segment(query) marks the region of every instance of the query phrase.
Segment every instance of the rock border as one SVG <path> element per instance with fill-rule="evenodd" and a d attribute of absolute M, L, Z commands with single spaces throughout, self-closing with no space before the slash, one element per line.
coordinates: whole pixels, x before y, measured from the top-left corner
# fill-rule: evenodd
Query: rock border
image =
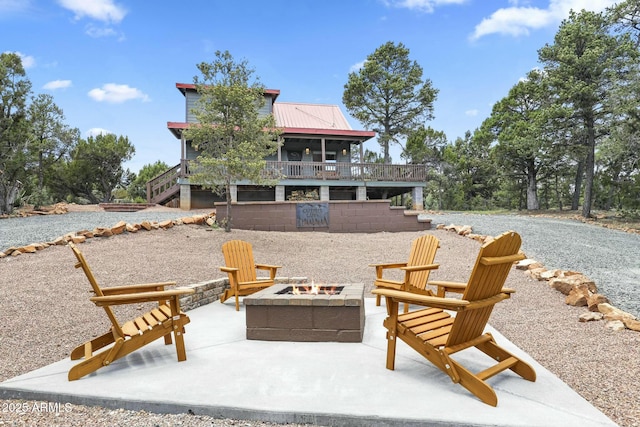
<path fill-rule="evenodd" d="M 108 237 L 126 232 L 131 233 L 135 233 L 139 231 L 150 231 L 160 229 L 167 229 L 174 226 L 186 224 L 205 225 L 212 227 L 216 224 L 216 217 L 215 213 L 209 213 L 183 217 L 172 220 L 156 221 L 150 221 L 146 220 L 139 223 L 132 224 L 121 221 L 111 227 L 97 227 L 92 230 L 82 230 L 68 233 L 53 240 L 48 242 L 40 242 L 18 247 L 11 247 L 0 253 L 0 259 L 10 256 L 18 256 L 24 254 L 35 253 L 51 246 L 62 245 L 72 242 L 76 244 L 83 243 L 89 238 Z"/>
<path fill-rule="evenodd" d="M 542 263 L 530 258 L 525 258 L 515 264 L 515 268 L 524 272 L 534 280 L 546 282 L 552 288 L 565 295 L 565 304 L 579 307 L 585 307 L 589 310 L 578 317 L 579 322 L 597 321 L 604 320 L 606 328 L 616 331 L 627 329 L 640 333 L 640 320 L 633 315 L 611 305 L 609 299 L 598 292 L 596 283 L 580 272 L 555 269 L 549 270 Z M 461 236 L 470 238 L 483 244 L 493 240 L 492 236 L 473 234 L 471 225 L 452 225 L 437 224 L 436 229 L 454 232 Z"/>

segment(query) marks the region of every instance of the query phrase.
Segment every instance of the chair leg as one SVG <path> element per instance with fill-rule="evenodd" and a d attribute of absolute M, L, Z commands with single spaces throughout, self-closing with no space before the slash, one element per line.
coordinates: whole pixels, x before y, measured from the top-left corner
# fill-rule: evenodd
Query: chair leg
<path fill-rule="evenodd" d="M 86 344 L 90 344 L 92 352 L 96 351 L 110 344 L 114 343 L 114 337 L 112 332 L 110 331 L 88 342 L 77 347 L 72 351 L 70 356 L 71 360 L 77 360 L 85 356 L 85 352 Z"/>
<path fill-rule="evenodd" d="M 461 365 L 456 362 L 451 360 L 459 377 L 459 384 L 461 385 L 486 404 L 496 407 L 498 401 L 496 393 L 488 384 L 477 377 Z"/>
<path fill-rule="evenodd" d="M 381 297 L 380 295 L 376 295 L 376 306 L 380 306 L 381 302 Z"/>
<path fill-rule="evenodd" d="M 508 368 L 523 378 L 527 380 L 535 382 L 536 378 L 535 370 L 528 364 L 504 349 L 498 345 L 493 339 L 475 347 L 480 350 L 495 360 L 499 361 L 503 361 L 511 358 L 517 360 L 517 362 Z"/>

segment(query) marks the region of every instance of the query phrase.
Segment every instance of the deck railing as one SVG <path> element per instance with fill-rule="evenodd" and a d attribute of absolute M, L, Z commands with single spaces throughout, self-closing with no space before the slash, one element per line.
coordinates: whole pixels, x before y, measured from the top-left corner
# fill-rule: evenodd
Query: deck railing
<path fill-rule="evenodd" d="M 297 180 L 308 179 L 355 181 L 383 181 L 406 182 L 424 182 L 426 178 L 426 165 L 408 165 L 365 163 L 317 162 L 267 161 L 264 172 L 264 176 L 269 178 Z M 149 203 L 159 203 L 179 191 L 178 178 L 190 176 L 189 160 L 183 159 L 180 164 L 153 179 L 147 183 L 147 198 Z"/>
<path fill-rule="evenodd" d="M 271 175 L 279 174 L 285 179 L 315 179 L 352 180 L 416 182 L 426 181 L 426 169 L 424 165 L 403 165 L 368 163 L 315 162 L 266 161 L 266 172 Z"/>

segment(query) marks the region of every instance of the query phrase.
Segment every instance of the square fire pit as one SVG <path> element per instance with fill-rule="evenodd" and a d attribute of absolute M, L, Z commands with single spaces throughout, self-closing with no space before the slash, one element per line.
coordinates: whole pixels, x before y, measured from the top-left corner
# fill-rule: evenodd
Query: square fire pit
<path fill-rule="evenodd" d="M 290 294 L 294 286 L 304 289 L 306 284 L 277 284 L 244 298 L 246 314 L 247 340 L 323 342 L 362 342 L 365 321 L 364 302 L 364 284 L 350 284 L 328 285 L 324 287 L 335 287 L 335 294 Z"/>

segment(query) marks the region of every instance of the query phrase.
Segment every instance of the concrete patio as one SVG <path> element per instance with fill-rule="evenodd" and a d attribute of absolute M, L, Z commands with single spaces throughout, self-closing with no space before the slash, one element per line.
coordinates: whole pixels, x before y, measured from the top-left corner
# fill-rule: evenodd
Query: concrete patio
<path fill-rule="evenodd" d="M 537 382 L 529 382 L 508 371 L 488 380 L 497 392 L 499 402 L 496 408 L 484 404 L 404 344 L 399 342 L 395 372 L 385 369 L 386 339 L 382 322 L 386 313 L 384 306 L 376 307 L 373 299 L 365 298 L 366 318 L 363 343 L 317 343 L 246 340 L 245 311 L 236 312 L 233 302 L 209 304 L 188 312 L 192 322 L 186 326 L 187 361 L 177 363 L 174 346 L 166 346 L 159 340 L 97 372 L 72 382 L 67 381 L 67 373 L 74 362 L 66 359 L 0 384 L 0 398 L 30 399 L 167 413 L 191 413 L 223 418 L 232 418 L 289 423 L 307 423 L 336 426 L 577 426 L 613 426 L 617 425 L 566 385 L 495 331 L 490 331 L 501 345 L 531 363 L 537 373 Z M 472 350 L 455 356 L 472 369 L 482 362 Z"/>

